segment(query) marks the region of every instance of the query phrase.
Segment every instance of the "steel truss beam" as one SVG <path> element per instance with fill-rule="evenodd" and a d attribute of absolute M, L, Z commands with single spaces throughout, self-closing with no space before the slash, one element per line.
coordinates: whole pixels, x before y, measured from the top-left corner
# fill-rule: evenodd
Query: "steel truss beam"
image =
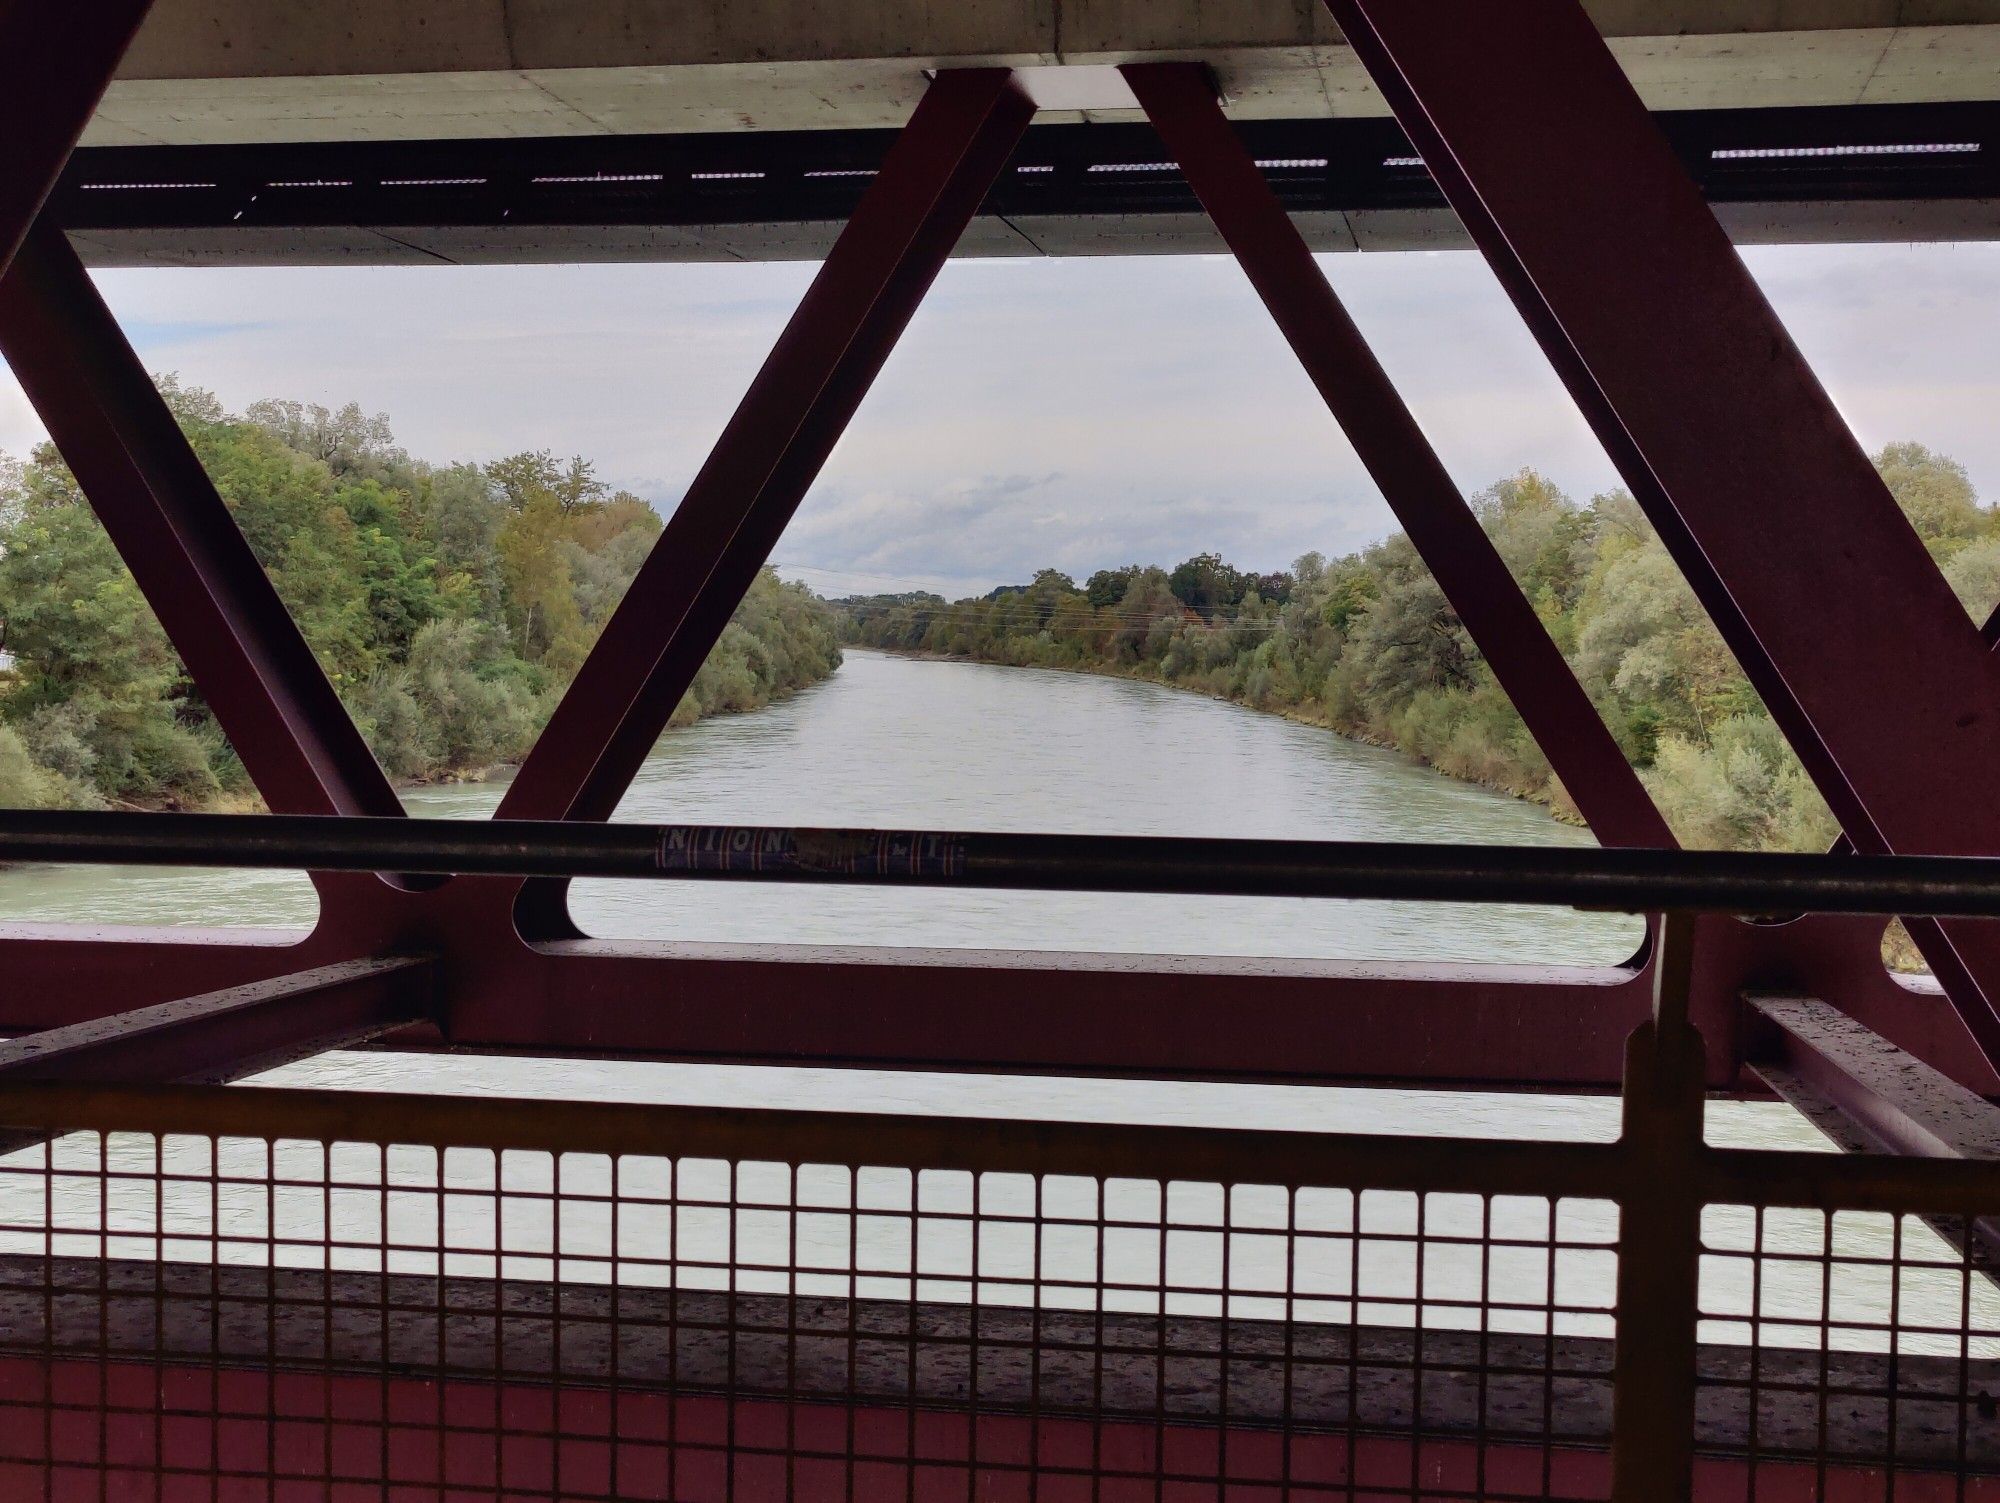
<path fill-rule="evenodd" d="M 1933 974 L 1948 996 L 1969 997 L 1977 994 L 1978 988 L 1933 918 L 1905 917 L 1903 921 L 1906 931 L 1933 969 Z M 1995 606 L 1980 627 L 1981 640 L 1991 649 L 2000 649 L 2000 605 Z M 1853 854 L 1856 848 L 1852 840 L 1842 833 L 1829 847 L 1832 855 Z"/>
<path fill-rule="evenodd" d="M 1592 830 L 1606 845 L 1674 847 L 1677 843 L 1666 822 L 1317 264 L 1295 225 L 1220 109 L 1207 68 L 1190 62 L 1125 65 L 1121 71 L 1398 520 Z"/>
<path fill-rule="evenodd" d="M 524 944 L 486 908 L 473 926 L 449 920 L 384 936 L 384 941 L 440 951 L 441 1029 L 454 1047 L 529 1055 L 981 1071 L 1604 1091 L 1619 1085 L 1625 1037 L 1650 1008 L 1648 977 L 1623 967 L 1514 966 L 798 945 L 634 942 L 581 939 Z M 110 997 L 126 1008 L 352 958 L 355 933 L 343 923 L 298 944 L 164 929 L 86 930 L 0 925 L 0 1032 L 48 1028 L 95 1017 Z M 1879 966 L 1879 927 L 1808 920 L 1765 931 L 1725 919 L 1701 949 L 1700 992 L 1731 999 L 1703 1015 L 1712 1090 L 1741 1088 L 1733 1037 L 1736 996 L 1757 978 L 1843 988 L 1872 1028 L 1931 1063 L 1952 1066 L 1961 1037 L 1947 1003 L 1897 985 Z M 438 1034 L 418 1030 L 384 1039 L 384 1048 L 437 1047 Z M 461 878 L 419 900 L 447 904 L 471 885 Z M 1991 1075 L 1973 1084 L 2000 1091 Z"/>
<path fill-rule="evenodd" d="M 1804 1109 L 1809 1099 L 1831 1107 L 1845 1127 L 1842 1146 L 1919 1157 L 2000 1159 L 2000 1108 L 1915 1058 L 1824 1001 L 1810 997 L 1751 994 L 1745 1001 L 1761 1024 L 1748 1046 L 1753 1070 L 1779 1093 Z M 1807 1115 L 1824 1122 L 1822 1111 L 1807 1110 Z"/>
<path fill-rule="evenodd" d="M 1810 997 L 1753 994 L 1744 999 L 1756 1022 L 1747 1045 L 1753 1073 L 1846 1150 L 1922 1158 L 2000 1162 L 2000 1107 L 1922 1062 L 1826 1002 Z M 2000 1268 L 2000 1224 L 1989 1218 L 1926 1217 L 1947 1240 L 1966 1249 L 1990 1275 Z"/>
<path fill-rule="evenodd" d="M 1858 850 L 1987 855 L 2000 850 L 2000 806 L 1988 796 L 2000 753 L 2000 669 L 1576 0 L 1528 0 L 1502 7 L 1438 0 L 1325 1 Z M 1929 940 L 1963 1023 L 1989 1062 L 2000 1057 L 2000 937 L 1961 924 Z"/>
<path fill-rule="evenodd" d="M 930 86 L 699 473 L 500 804 L 500 818 L 608 818 L 812 483 L 976 209 L 1007 161 L 1035 109 L 1007 69 L 942 72 Z"/>
<path fill-rule="evenodd" d="M 151 0 L 98 0 L 76 6 L 33 0 L 7 0 L 0 4 L 0 142 L 4 142 L 8 160 L 0 175 L 0 273 L 4 273 L 59 177 L 98 102 L 151 5 Z"/>
<path fill-rule="evenodd" d="M 151 379 L 60 231 L 45 225 L 33 230 L 0 285 L 0 348 L 260 793 L 275 812 L 399 816 L 401 804 Z"/>
<path fill-rule="evenodd" d="M 437 954 L 440 1025 L 384 1040 L 397 1048 L 436 1042 L 514 1052 L 1094 1073 L 1605 1088 L 1617 1085 L 1624 1034 L 1646 1013 L 1646 977 L 1628 968 L 1512 968 L 888 950 L 524 941 L 515 925 L 518 879 L 458 877 L 434 892 L 400 891 L 352 877 L 309 940 L 289 947 L 224 934 L 0 927 L 0 961 L 12 979 L 0 1025 L 34 1030 L 94 1019 L 109 997 L 123 1010 L 376 954 Z M 1000 73 L 943 77 L 893 153 L 620 613 L 619 644 L 606 641 L 517 785 L 511 814 L 605 815 L 744 589 L 1024 124 L 1029 108 Z M 92 317 L 66 322 L 43 307 L 20 314 L 44 339 L 45 374 L 92 500 L 128 512 L 120 546 L 182 612 L 175 635 L 191 665 L 206 660 L 218 711 L 239 673 L 228 654 L 273 661 L 297 632 L 263 596 L 269 589 L 162 409 L 136 389 L 143 376 L 68 252 L 37 259 Z M 1737 1084 L 1733 1001 L 1746 985 L 1770 978 L 1840 996 L 1883 1035 L 1985 1087 L 2000 1084 L 1983 1066 L 1966 1067 L 1949 1013 L 1881 974 L 1877 931 L 1861 921 L 1810 920 L 1766 930 L 1722 919 L 1703 949 L 1695 1007 L 1711 1045 L 1710 1085 Z M 380 770 L 343 760 L 360 742 L 315 670 L 250 674 L 227 730 L 250 759 L 239 723 L 271 733 L 257 764 L 274 808 L 351 809 L 364 803 Z M 109 344 L 109 358 L 64 350 L 73 322 Z M 219 530 L 234 561 L 195 562 Z M 191 559 L 155 570 L 156 537 Z M 220 621 L 244 638 L 211 645 L 202 624 Z M 106 369 L 120 376 L 111 405 L 92 386 Z M 287 693 L 310 701 L 289 720 Z M 1270 261 L 1296 273 L 1295 254 Z"/>
<path fill-rule="evenodd" d="M 0 1083 L 223 1083 L 429 1020 L 434 979 L 431 961 L 423 958 L 380 958 L 320 967 L 14 1038 L 0 1045 Z"/>

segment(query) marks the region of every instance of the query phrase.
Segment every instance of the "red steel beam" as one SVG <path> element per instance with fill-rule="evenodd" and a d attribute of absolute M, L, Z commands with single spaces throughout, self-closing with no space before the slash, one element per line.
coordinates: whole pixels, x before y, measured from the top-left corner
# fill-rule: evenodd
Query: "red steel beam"
<path fill-rule="evenodd" d="M 2000 668 L 1576 0 L 1522 0 L 1504 7 L 1465 0 L 1325 0 L 1332 12 L 1857 848 L 1865 851 L 1973 855 L 2000 853 L 2000 805 L 1988 795 L 2000 759 Z M 1989 1062 L 2000 1058 L 2000 935 L 1955 923 L 1927 937 L 1965 1026 Z"/>
<path fill-rule="evenodd" d="M 1646 976 L 1621 967 L 1570 968 L 881 948 L 577 940 L 529 945 L 482 907 L 441 913 L 435 928 L 385 934 L 376 948 L 440 953 L 452 1043 L 459 1048 L 538 1055 L 1089 1075 L 1122 1074 L 1597 1090 L 1617 1087 L 1625 1037 L 1650 1008 Z M 326 930 L 300 945 L 182 931 L 0 925 L 0 1032 L 43 1029 L 100 1016 L 109 997 L 123 1008 L 236 985 L 353 957 L 355 935 Z M 1701 1025 L 1710 1042 L 1710 1087 L 1738 1087 L 1732 1032 L 1744 988 L 1781 982 L 1826 994 L 1833 988 L 1873 1030 L 1933 1064 L 1949 1061 L 1962 1036 L 1948 1003 L 1897 984 L 1880 966 L 1878 929 L 1811 919 L 1769 928 L 1725 920 L 1700 948 Z M 396 902 L 452 904 L 469 886 L 462 878 L 429 895 L 397 895 Z M 418 1029 L 383 1040 L 385 1048 L 434 1047 L 436 1036 Z M 2000 1091 L 1990 1074 L 1973 1085 Z"/>
<path fill-rule="evenodd" d="M 1620 968 L 1456 966 L 891 948 L 567 940 L 529 946 L 489 928 L 439 963 L 455 1048 L 548 1057 L 605 1057 L 932 1070 L 1521 1085 L 1552 1089 L 1615 1089 L 1625 1035 L 1647 1013 L 1646 983 Z M 101 1016 L 107 996 L 125 1007 L 245 984 L 344 959 L 338 934 L 287 947 L 240 935 L 195 943 L 169 929 L 105 931 L 0 925 L 0 969 L 11 981 L 0 997 L 0 1032 L 49 1029 Z M 435 1036 L 414 1032 L 384 1040 L 384 1048 L 435 1047 Z M 1889 996 L 1920 1029 L 1926 999 Z"/>
<path fill-rule="evenodd" d="M 1953 950 L 1935 919 L 1906 916 L 1902 921 L 1907 932 L 1932 969 L 1933 976 L 1948 996 L 1969 997 L 1978 994 L 1978 986 Z M 1987 614 L 1980 628 L 1981 640 L 1991 649 L 2000 648 L 2000 605 Z M 1853 854 L 1855 849 L 1854 843 L 1844 834 L 1836 838 L 1830 849 L 1830 854 Z"/>
<path fill-rule="evenodd" d="M 1750 994 L 1743 1000 L 1754 1023 L 1747 1051 L 1753 1073 L 1845 1150 L 1958 1160 L 2000 1160 L 2000 1108 L 1825 1002 L 1809 996 Z M 1926 1220 L 1949 1242 L 1967 1251 L 1989 1274 L 2000 1265 L 2000 1223 L 1993 1219 L 1927 1216 Z"/>
<path fill-rule="evenodd" d="M 401 815 L 401 803 L 137 356 L 62 233 L 46 225 L 32 231 L 0 284 L 0 348 L 254 782 L 272 810 L 283 813 Z"/>
<path fill-rule="evenodd" d="M 812 483 L 1033 114 L 1033 106 L 1007 69 L 946 70 L 932 83 L 734 415 L 502 801 L 497 817 L 607 819 Z"/>
<path fill-rule="evenodd" d="M 425 958 L 395 957 L 346 962 L 275 977 L 10 1039 L 0 1046 L 0 1087 L 25 1082 L 108 1083 L 222 1083 L 427 1020 L 431 1014 L 432 962 Z"/>
<path fill-rule="evenodd" d="M 1197 63 L 1126 64 L 1120 70 L 1351 444 L 1593 832 L 1608 845 L 1671 847 L 1678 845 L 1665 820 L 1316 262 L 1309 248 L 1222 112 L 1206 67 Z"/>
<path fill-rule="evenodd" d="M 53 3 L 49 0 L 15 0 L 0 4 L 0 142 L 5 142 L 6 164 L 0 171 L 0 274 L 5 271 L 58 178 L 150 6 L 152 0 L 97 0 L 81 5 Z"/>
<path fill-rule="evenodd" d="M 1752 1069 L 1783 1096 L 1794 1079 L 1824 1098 L 1864 1146 L 1874 1151 L 1924 1157 L 2000 1159 L 2000 1108 L 1900 1049 L 1828 1003 L 1812 997 L 1753 994 L 1744 999 L 1761 1026 L 1751 1048 Z"/>

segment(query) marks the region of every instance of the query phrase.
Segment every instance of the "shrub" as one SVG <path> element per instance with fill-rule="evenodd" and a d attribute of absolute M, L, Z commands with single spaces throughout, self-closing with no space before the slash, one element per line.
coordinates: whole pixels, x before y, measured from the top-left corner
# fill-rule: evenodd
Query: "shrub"
<path fill-rule="evenodd" d="M 12 809 L 34 809 L 60 807 L 68 802 L 63 778 L 37 763 L 14 728 L 0 723 L 0 807 Z"/>

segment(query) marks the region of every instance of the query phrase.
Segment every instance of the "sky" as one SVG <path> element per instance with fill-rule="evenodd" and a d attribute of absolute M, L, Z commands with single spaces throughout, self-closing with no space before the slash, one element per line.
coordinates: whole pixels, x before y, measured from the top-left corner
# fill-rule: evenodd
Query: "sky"
<path fill-rule="evenodd" d="M 1025 579 L 1050 564 L 1077 576 L 1128 562 L 1168 563 L 1211 549 L 1243 567 L 1277 569 L 1309 549 L 1337 556 L 1383 536 L 1394 520 L 1232 262 L 1221 256 L 957 261 L 948 265 L 775 553 L 782 571 L 830 594 L 933 588 L 953 596 Z M 98 283 L 149 367 L 214 391 L 232 411 L 267 395 L 383 411 L 412 454 L 441 463 L 543 448 L 593 459 L 601 477 L 670 511 L 804 290 L 811 265 L 127 270 L 99 273 Z M 2000 244 L 1754 248 L 1745 257 L 1865 445 L 1915 438 L 1961 460 L 1985 498 L 2000 500 Z M 1459 483 L 1468 493 L 1530 465 L 1583 501 L 1617 478 L 1482 262 L 1471 251 L 1324 256 L 1321 263 Z M 42 433 L 19 389 L 0 367 L 0 450 L 21 455 Z"/>

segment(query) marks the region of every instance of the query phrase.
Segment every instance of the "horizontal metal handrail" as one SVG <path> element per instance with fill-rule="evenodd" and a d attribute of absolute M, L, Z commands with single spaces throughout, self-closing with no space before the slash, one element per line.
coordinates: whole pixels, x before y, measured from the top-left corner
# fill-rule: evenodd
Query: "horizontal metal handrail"
<path fill-rule="evenodd" d="M 1426 1192 L 1615 1198 L 1627 1190 L 1621 1146 L 1612 1143 L 1449 1138 L 1143 1123 L 454 1095 L 278 1087 L 25 1082 L 0 1086 L 0 1126 L 51 1135 L 79 1131 L 594 1155 L 1037 1175 L 1295 1186 L 1381 1185 Z"/>
<path fill-rule="evenodd" d="M 1364 1186 L 1420 1192 L 1624 1200 L 1653 1188 L 1654 1165 L 1634 1158 L 1630 1143 L 1521 1140 L 867 1112 L 409 1094 L 400 1092 L 192 1085 L 29 1083 L 0 1088 L 0 1127 L 47 1136 L 84 1132 L 420 1146 L 451 1149 L 876 1167 L 944 1171 L 1303 1186 Z M 1982 1216 L 2000 1204 L 2000 1161 L 1697 1146 L 1688 1161 L 1706 1202 L 1908 1214 Z"/>
<path fill-rule="evenodd" d="M 1530 904 L 1632 912 L 1678 911 L 1771 914 L 1806 912 L 2000 918 L 2000 859 L 1966 857 L 1830 855 L 1061 834 L 1029 834 L 306 816 L 149 814 L 16 811 L 0 816 L 0 861 L 163 865 L 555 878 L 677 879 Z"/>

